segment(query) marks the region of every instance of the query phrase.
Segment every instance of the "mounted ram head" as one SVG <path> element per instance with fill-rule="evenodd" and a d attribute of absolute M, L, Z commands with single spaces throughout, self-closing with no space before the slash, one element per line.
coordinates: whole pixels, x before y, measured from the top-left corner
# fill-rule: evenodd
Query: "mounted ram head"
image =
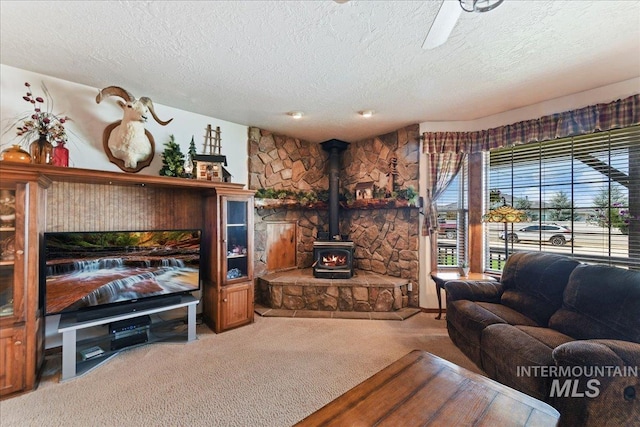
<path fill-rule="evenodd" d="M 163 121 L 158 118 L 154 110 L 153 104 L 150 98 L 144 97 L 137 99 L 129 92 L 119 86 L 110 86 L 101 90 L 96 97 L 96 103 L 100 103 L 105 98 L 109 96 L 117 96 L 123 99 L 117 102 L 123 110 L 123 119 L 106 126 L 103 136 L 103 143 L 105 150 L 111 161 L 127 172 L 136 172 L 149 165 L 154 155 L 155 147 L 153 137 L 149 131 L 144 127 L 150 113 L 158 124 L 165 126 L 173 120 Z"/>

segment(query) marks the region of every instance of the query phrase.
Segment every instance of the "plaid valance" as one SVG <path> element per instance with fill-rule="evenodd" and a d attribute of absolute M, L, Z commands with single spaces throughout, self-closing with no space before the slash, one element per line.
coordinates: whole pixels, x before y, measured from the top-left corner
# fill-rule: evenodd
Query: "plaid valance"
<path fill-rule="evenodd" d="M 423 132 L 423 152 L 428 153 L 460 152 L 471 153 L 486 151 L 525 143 L 549 140 L 575 135 L 592 133 L 596 131 L 603 131 L 640 124 L 640 93 L 609 103 L 604 103 L 542 117 L 534 120 L 523 121 L 513 124 L 491 129 L 471 132 Z"/>

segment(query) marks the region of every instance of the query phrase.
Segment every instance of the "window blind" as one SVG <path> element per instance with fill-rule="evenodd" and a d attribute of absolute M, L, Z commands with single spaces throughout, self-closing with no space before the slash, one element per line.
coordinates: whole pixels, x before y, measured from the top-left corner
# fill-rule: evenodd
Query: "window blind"
<path fill-rule="evenodd" d="M 502 196 L 507 204 L 527 212 L 528 222 L 509 224 L 509 253 L 533 250 L 566 254 L 586 263 L 598 263 L 640 269 L 640 228 L 634 225 L 640 215 L 640 125 L 627 128 L 522 145 L 490 152 L 486 177 L 485 205 L 488 209 L 502 203 Z M 499 236 L 504 230 L 504 224 L 485 223 L 485 269 L 500 270 L 499 254 L 504 252 L 504 241 Z M 530 225 L 554 225 L 569 229 L 564 244 L 559 244 L 557 239 L 552 242 L 550 232 L 539 230 L 536 237 L 535 232 L 519 231 Z"/>

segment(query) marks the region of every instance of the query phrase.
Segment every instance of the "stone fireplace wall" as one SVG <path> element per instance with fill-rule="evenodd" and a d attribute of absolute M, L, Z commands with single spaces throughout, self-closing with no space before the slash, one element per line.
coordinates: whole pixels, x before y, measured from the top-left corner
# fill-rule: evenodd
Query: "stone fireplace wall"
<path fill-rule="evenodd" d="M 419 217 L 417 208 L 401 207 L 397 208 L 376 208 L 340 209 L 340 231 L 355 242 L 355 269 L 408 279 L 418 284 L 418 266 Z M 256 190 L 263 188 L 282 189 L 298 191 L 319 191 L 328 189 L 328 178 L 326 169 L 327 155 L 318 143 L 313 143 L 255 128 L 249 128 L 249 188 Z M 418 192 L 419 172 L 419 126 L 415 124 L 378 137 L 352 143 L 342 154 L 342 166 L 340 178 L 340 188 L 354 194 L 357 183 L 372 182 L 382 189 L 387 187 L 391 158 L 397 158 L 396 187 L 405 189 L 411 186 Z M 271 221 L 298 221 L 298 240 L 296 244 L 297 268 L 309 268 L 313 261 L 313 244 L 318 232 L 328 231 L 328 211 L 324 209 L 300 207 L 278 208 L 255 208 L 255 271 L 257 278 L 268 272 L 266 268 L 266 224 Z M 418 306 L 418 286 L 414 286 L 408 303 L 412 306 Z"/>
<path fill-rule="evenodd" d="M 419 273 L 418 262 L 419 237 L 418 228 L 419 215 L 417 209 L 402 208 L 395 209 L 355 210 L 346 210 L 342 212 L 343 233 L 348 235 L 355 244 L 355 268 L 380 274 L 409 279 L 417 283 Z"/>

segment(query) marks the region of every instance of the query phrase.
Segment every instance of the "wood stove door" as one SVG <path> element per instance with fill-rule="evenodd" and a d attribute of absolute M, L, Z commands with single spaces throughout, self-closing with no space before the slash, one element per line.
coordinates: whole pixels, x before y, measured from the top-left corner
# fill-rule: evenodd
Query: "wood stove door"
<path fill-rule="evenodd" d="M 350 251 L 342 248 L 332 248 L 328 249 L 317 249 L 317 268 L 343 269 L 350 269 L 350 261 L 351 263 Z"/>

